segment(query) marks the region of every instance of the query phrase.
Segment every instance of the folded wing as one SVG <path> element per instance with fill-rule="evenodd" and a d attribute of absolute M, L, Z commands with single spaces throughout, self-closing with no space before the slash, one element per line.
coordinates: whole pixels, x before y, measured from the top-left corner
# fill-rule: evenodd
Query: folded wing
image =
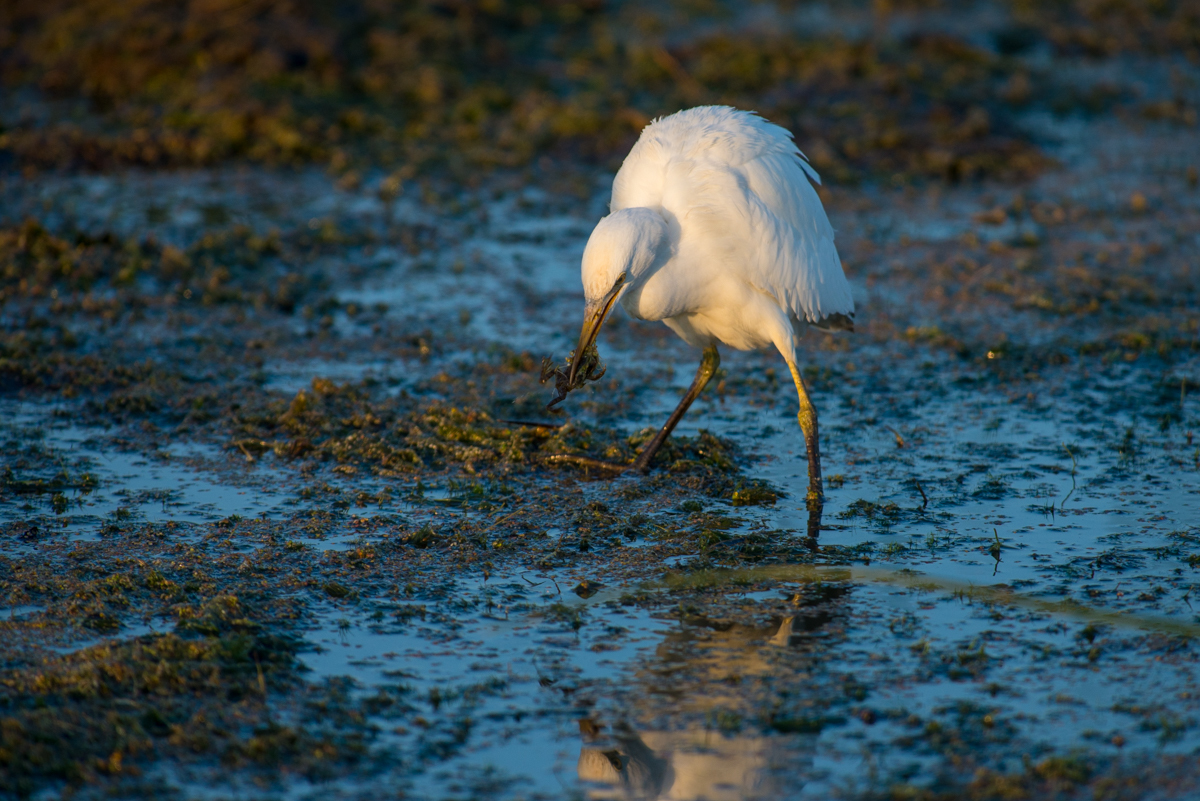
<path fill-rule="evenodd" d="M 734 169 L 743 194 L 739 201 L 745 204 L 753 252 L 747 262 L 747 279 L 757 287 L 771 294 L 797 318 L 821 326 L 838 328 L 847 326 L 840 318 L 854 318 L 854 304 L 850 286 L 845 276 L 834 242 L 834 232 L 817 194 L 805 173 L 815 174 L 799 153 L 767 153 Z"/>
<path fill-rule="evenodd" d="M 825 328 L 849 328 L 855 305 L 834 244 L 834 232 L 811 181 L 820 183 L 819 177 L 797 148 L 788 132 L 754 114 L 725 107 L 710 106 L 687 110 L 651 123 L 644 131 L 613 182 L 612 211 L 639 205 L 659 209 L 684 237 L 680 247 L 697 255 L 695 263 L 719 261 L 723 270 L 738 272 L 749 284 L 770 295 L 794 318 Z"/>

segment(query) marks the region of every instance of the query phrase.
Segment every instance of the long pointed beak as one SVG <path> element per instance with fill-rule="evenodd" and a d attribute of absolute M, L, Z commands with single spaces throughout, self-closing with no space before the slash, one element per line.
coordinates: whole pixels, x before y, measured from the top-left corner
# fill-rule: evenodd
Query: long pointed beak
<path fill-rule="evenodd" d="M 585 310 L 584 322 L 581 331 L 578 345 L 575 352 L 568 377 L 569 384 L 573 386 L 579 369 L 584 360 L 583 355 L 595 342 L 605 318 L 611 309 L 620 291 L 626 280 L 626 273 L 621 273 L 608 293 L 596 303 L 589 303 Z"/>

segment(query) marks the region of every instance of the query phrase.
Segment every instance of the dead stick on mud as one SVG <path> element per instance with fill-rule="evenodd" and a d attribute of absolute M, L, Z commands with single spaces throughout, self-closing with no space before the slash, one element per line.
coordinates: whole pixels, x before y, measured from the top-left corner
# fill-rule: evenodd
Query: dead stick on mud
<path fill-rule="evenodd" d="M 519 509 L 496 520 L 484 530 L 485 533 L 493 531 L 501 525 L 509 520 L 513 517 L 521 513 L 524 509 Z"/>
<path fill-rule="evenodd" d="M 607 473 L 621 473 L 631 468 L 633 464 L 627 465 L 606 462 L 586 456 L 574 454 L 550 454 L 543 458 L 545 463 L 557 465 L 562 464 L 571 464 L 582 467 L 594 469 Z"/>
<path fill-rule="evenodd" d="M 1072 463 L 1072 469 L 1071 473 L 1072 483 L 1072 489 L 1063 500 L 1060 505 L 1060 509 L 1065 508 L 1065 502 L 1069 499 L 1076 489 L 1076 483 L 1075 478 L 1077 466 L 1075 458 L 1070 448 L 1063 443 L 1064 448 L 1071 459 Z"/>
<path fill-rule="evenodd" d="M 267 689 L 265 680 L 260 661 L 256 655 L 255 657 L 255 661 L 257 672 L 258 685 L 263 697 L 264 701 L 267 699 Z"/>

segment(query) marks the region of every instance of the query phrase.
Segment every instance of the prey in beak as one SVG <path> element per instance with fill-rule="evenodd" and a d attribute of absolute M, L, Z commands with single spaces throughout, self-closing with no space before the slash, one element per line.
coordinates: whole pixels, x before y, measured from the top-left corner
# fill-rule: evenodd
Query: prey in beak
<path fill-rule="evenodd" d="M 594 356 L 598 364 L 598 356 L 595 352 L 595 342 L 604 321 L 626 280 L 626 273 L 621 273 L 608 293 L 600 300 L 588 303 L 585 309 L 584 321 L 575 355 L 571 362 L 568 380 L 571 389 L 577 388 L 576 379 L 589 355 Z"/>
<path fill-rule="evenodd" d="M 604 374 L 605 369 L 599 358 L 595 343 L 604 320 L 610 311 L 626 280 L 626 273 L 621 273 L 610 290 L 600 300 L 587 303 L 578 345 L 568 359 L 567 370 L 554 366 L 549 358 L 543 359 L 541 379 L 543 383 L 554 377 L 556 386 L 556 397 L 547 405 L 547 409 L 552 409 L 567 397 L 568 393 L 589 381 L 599 380 Z"/>

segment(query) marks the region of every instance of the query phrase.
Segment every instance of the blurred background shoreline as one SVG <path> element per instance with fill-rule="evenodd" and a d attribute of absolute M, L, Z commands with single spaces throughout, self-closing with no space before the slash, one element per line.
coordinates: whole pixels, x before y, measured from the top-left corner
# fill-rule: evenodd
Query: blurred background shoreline
<path fill-rule="evenodd" d="M 321 164 L 348 183 L 378 169 L 402 178 L 439 166 L 462 180 L 489 168 L 523 166 L 541 158 L 614 166 L 649 118 L 709 102 L 754 109 L 794 132 L 820 170 L 841 183 L 870 177 L 900 180 L 1028 176 L 1045 165 L 1035 138 L 1016 122 L 1023 113 L 1045 110 L 1059 115 L 1112 113 L 1196 126 L 1195 88 L 1171 65 L 1195 65 L 1200 37 L 1196 7 L 1185 0 L 1125 2 L 1003 0 L 947 6 L 935 0 L 819 3 L 621 2 L 551 0 L 413 3 L 246 0 L 79 2 L 13 0 L 0 13 L 0 68 L 5 92 L 0 149 L 18 169 L 206 166 L 236 160 L 269 165 Z"/>

